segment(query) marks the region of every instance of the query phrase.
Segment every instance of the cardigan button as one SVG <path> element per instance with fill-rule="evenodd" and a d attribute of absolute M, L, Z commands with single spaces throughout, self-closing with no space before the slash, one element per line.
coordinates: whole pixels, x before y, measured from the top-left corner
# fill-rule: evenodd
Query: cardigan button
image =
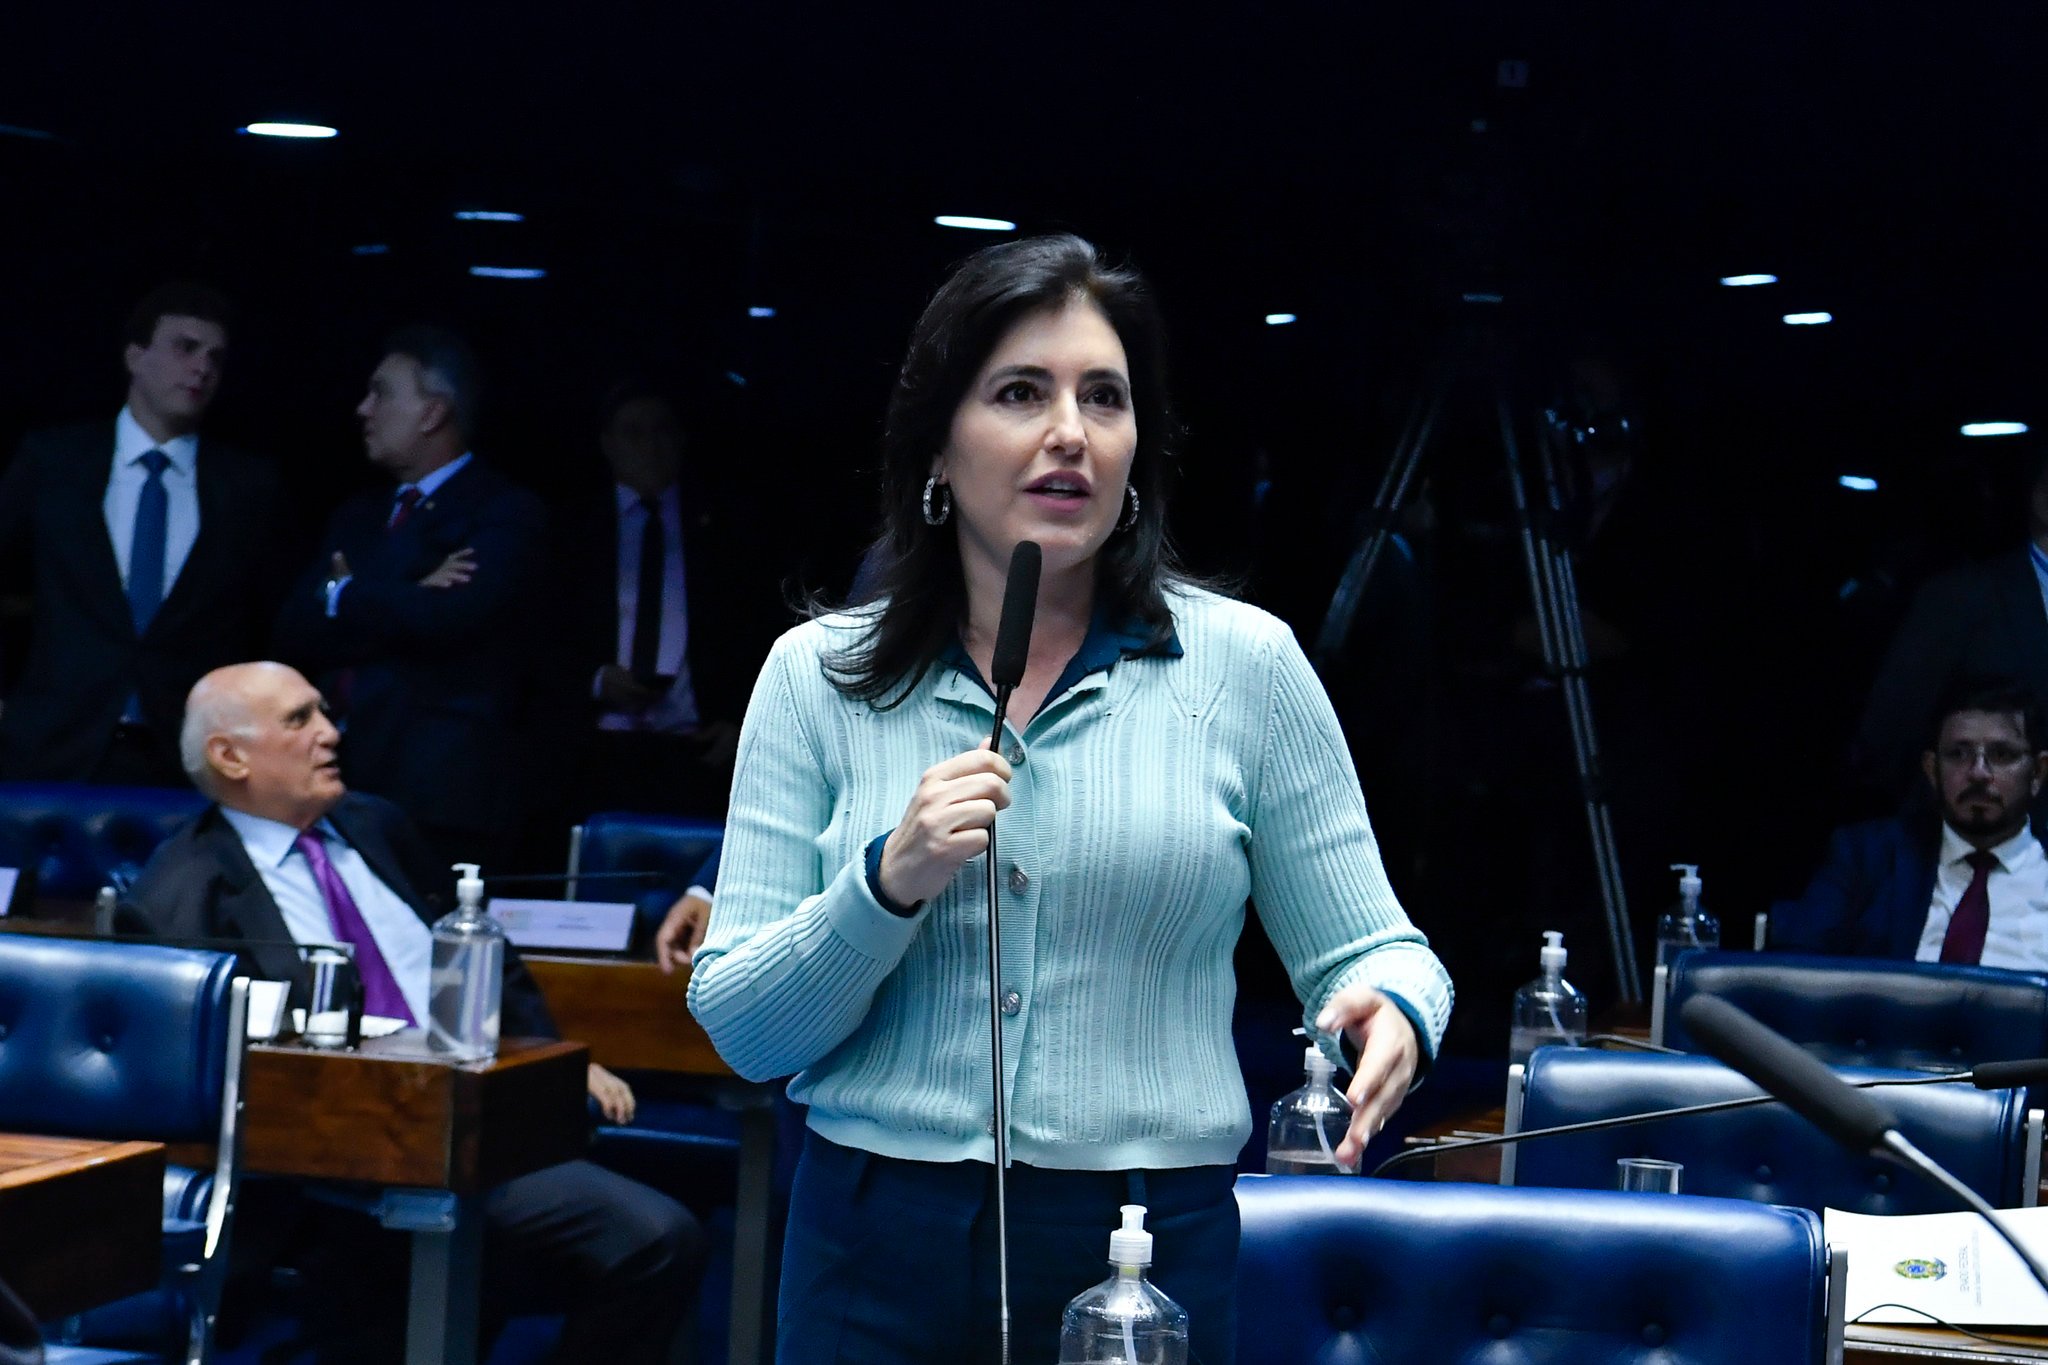
<path fill-rule="evenodd" d="M 1026 760 L 1025 750 L 1019 745 L 1014 745 L 1007 751 L 1006 758 L 1012 766 L 1022 765 Z"/>
<path fill-rule="evenodd" d="M 1008 885 L 1010 890 L 1015 893 L 1021 894 L 1027 889 L 1030 880 L 1028 874 L 1018 865 L 1013 863 L 1008 876 Z"/>
<path fill-rule="evenodd" d="M 1013 988 L 1005 991 L 1000 1002 L 1000 1007 L 1003 1014 L 1011 1016 L 1017 1015 L 1021 1008 L 1021 994 Z"/>

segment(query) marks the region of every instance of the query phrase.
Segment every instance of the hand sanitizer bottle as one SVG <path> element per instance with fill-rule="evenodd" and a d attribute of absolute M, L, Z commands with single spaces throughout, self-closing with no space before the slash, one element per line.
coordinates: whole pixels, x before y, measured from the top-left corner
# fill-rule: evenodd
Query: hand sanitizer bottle
<path fill-rule="evenodd" d="M 428 1034 L 429 1049 L 463 1062 L 495 1058 L 499 1040 L 505 932 L 483 909 L 484 889 L 477 864 L 454 864 L 458 875 L 456 908 L 433 925 Z"/>
<path fill-rule="evenodd" d="M 1306 1085 L 1275 1102 L 1271 1107 L 1267 1143 L 1266 1170 L 1268 1174 L 1356 1174 L 1356 1168 L 1339 1165 L 1333 1150 L 1343 1140 L 1352 1119 L 1352 1105 L 1332 1084 L 1334 1066 L 1318 1047 L 1309 1046 L 1304 1055 Z"/>
<path fill-rule="evenodd" d="M 1110 1237 L 1111 1278 L 1074 1298 L 1065 1310 L 1058 1359 L 1060 1365 L 1187 1365 L 1189 1345 L 1187 1312 L 1149 1282 L 1145 1272 L 1152 1259 L 1152 1235 L 1144 1229 L 1145 1206 L 1132 1204 L 1122 1206 L 1123 1225 Z"/>
<path fill-rule="evenodd" d="M 1583 1042 L 1587 1032 L 1587 1003 L 1584 996 L 1562 976 L 1567 956 L 1560 931 L 1544 931 L 1545 946 L 1538 953 L 1542 975 L 1518 989 L 1514 998 L 1509 1063 L 1526 1063 L 1531 1053 L 1539 1046 L 1558 1044 L 1575 1046 Z"/>
<path fill-rule="evenodd" d="M 1656 966 L 1665 967 L 1680 953 L 1694 947 L 1712 948 L 1720 945 L 1720 928 L 1718 920 L 1702 906 L 1702 884 L 1697 865 L 1673 864 L 1670 869 L 1682 873 L 1679 880 L 1680 900 L 1661 915 L 1658 925 Z"/>

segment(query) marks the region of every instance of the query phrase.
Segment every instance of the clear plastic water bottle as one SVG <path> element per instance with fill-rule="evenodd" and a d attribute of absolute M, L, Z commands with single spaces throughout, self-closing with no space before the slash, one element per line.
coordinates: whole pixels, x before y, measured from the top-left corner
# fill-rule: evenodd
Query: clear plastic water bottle
<path fill-rule="evenodd" d="M 1544 931 L 1545 944 L 1538 954 L 1542 975 L 1518 989 L 1513 1002 L 1509 1063 L 1525 1063 L 1537 1047 L 1560 1044 L 1576 1046 L 1584 1042 L 1587 1031 L 1587 1003 L 1585 997 L 1562 976 L 1567 956 L 1560 931 Z"/>
<path fill-rule="evenodd" d="M 458 875 L 456 908 L 433 925 L 428 1032 L 429 1049 L 463 1061 L 495 1058 L 499 1041 L 505 933 L 483 909 L 484 886 L 476 864 L 454 864 Z"/>
<path fill-rule="evenodd" d="M 1702 905 L 1702 884 L 1697 865 L 1673 864 L 1670 869 L 1681 874 L 1679 881 L 1680 900 L 1661 915 L 1658 923 L 1656 966 L 1667 966 L 1680 953 L 1692 948 L 1716 948 L 1720 942 L 1720 927 L 1718 919 Z"/>
<path fill-rule="evenodd" d="M 1304 1056 L 1306 1084 L 1272 1104 L 1268 1126 L 1266 1168 L 1268 1174 L 1356 1174 L 1356 1166 L 1340 1166 L 1334 1153 L 1349 1128 L 1353 1112 L 1350 1103 L 1332 1084 L 1334 1065 L 1319 1049 L 1310 1045 Z"/>
<path fill-rule="evenodd" d="M 1152 1235 L 1144 1229 L 1145 1206 L 1122 1205 L 1123 1226 L 1110 1235 L 1110 1263 L 1114 1271 L 1109 1279 L 1073 1299 L 1064 1312 L 1058 1359 L 1061 1365 L 1186 1365 L 1189 1349 L 1188 1314 L 1150 1282 L 1145 1273 L 1152 1260 Z"/>

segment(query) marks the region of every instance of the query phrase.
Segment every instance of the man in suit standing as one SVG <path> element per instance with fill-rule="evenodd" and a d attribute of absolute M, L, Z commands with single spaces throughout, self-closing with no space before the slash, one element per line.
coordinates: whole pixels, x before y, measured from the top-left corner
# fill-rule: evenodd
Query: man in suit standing
<path fill-rule="evenodd" d="M 502 867 L 522 818 L 532 626 L 545 551 L 545 511 L 539 499 L 483 464 L 471 452 L 480 384 L 475 359 L 462 340 L 438 328 L 412 326 L 391 337 L 358 409 L 368 458 L 397 484 L 393 492 L 360 494 L 340 507 L 329 522 L 318 559 L 287 598 L 276 627 L 279 653 L 319 676 L 335 699 L 349 740 L 345 762 L 349 782 L 395 801 L 416 821 L 441 859 Z"/>
<path fill-rule="evenodd" d="M 783 613 L 749 568 L 728 523 L 732 509 L 710 493 L 704 480 L 685 478 L 686 437 L 672 402 L 657 389 L 630 380 L 613 388 L 601 405 L 599 441 L 611 478 L 603 492 L 577 507 L 562 538 L 566 561 L 561 572 L 574 641 L 572 688 L 580 698 L 581 733 L 568 739 L 569 751 L 580 755 L 579 814 L 598 809 L 632 809 L 718 816 L 725 810 L 738 728 L 754 678 Z"/>
<path fill-rule="evenodd" d="M 176 748 L 177 721 L 185 692 L 206 670 L 253 654 L 275 605 L 277 480 L 263 462 L 200 435 L 199 427 L 217 392 L 229 339 L 229 305 L 219 293 L 201 284 L 169 284 L 146 295 L 130 318 L 124 357 L 130 381 L 125 404 L 113 420 L 32 433 L 0 480 L 0 555 L 26 557 L 32 579 L 33 621 L 26 665 L 0 713 L 0 778 L 182 786 Z"/>
<path fill-rule="evenodd" d="M 1773 948 L 2048 971 L 2048 855 L 2030 826 L 2029 808 L 2048 778 L 2048 752 L 2043 752 L 2041 712 L 2030 690 L 2004 679 L 1963 679 L 1945 697 L 1921 765 L 1940 818 L 1865 821 L 1835 831 L 1826 860 L 1801 898 L 1772 907 L 1769 942 Z"/>
<path fill-rule="evenodd" d="M 216 669 L 193 687 L 182 724 L 181 753 L 188 774 L 214 803 L 156 850 L 132 889 L 121 918 L 165 937 L 247 940 L 244 957 L 261 976 L 301 983 L 295 943 L 344 941 L 353 944 L 369 1012 L 419 1023 L 427 1018 L 432 922 L 446 907 L 450 871 L 435 862 L 403 813 L 386 801 L 348 792 L 336 757 L 340 735 L 326 715 L 321 694 L 295 670 L 272 662 Z M 564 1361 L 662 1361 L 704 1261 L 703 1233 L 687 1210 L 664 1195 L 585 1161 L 573 1161 L 510 1180 L 485 1195 L 487 1317 L 499 1319 L 531 1305 L 549 1305 L 569 1315 L 555 1358 Z M 555 1028 L 535 981 L 507 946 L 501 1020 L 508 1036 L 555 1036 Z M 593 1064 L 589 1088 L 616 1120 L 630 1116 L 613 1107 L 623 1083 Z M 362 1345 L 353 1341 L 341 1347 L 343 1359 Z"/>
<path fill-rule="evenodd" d="M 2027 496 L 2029 539 L 1994 558 L 1961 566 L 1931 578 L 1917 593 L 1880 666 L 1859 724 L 1851 762 L 1857 777 L 1873 790 L 1894 797 L 1911 787 L 1921 739 L 1934 718 L 1931 712 L 1945 689 L 1962 676 L 2005 676 L 2024 684 L 2036 697 L 2048 696 L 2048 456 L 2036 457 Z"/>

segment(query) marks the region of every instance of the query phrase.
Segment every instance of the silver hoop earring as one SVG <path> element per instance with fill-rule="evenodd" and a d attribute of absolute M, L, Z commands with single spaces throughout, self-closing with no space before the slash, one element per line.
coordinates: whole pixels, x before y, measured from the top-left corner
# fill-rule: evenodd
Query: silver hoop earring
<path fill-rule="evenodd" d="M 936 526 L 943 524 L 947 521 L 952 510 L 953 502 L 949 487 L 938 480 L 936 475 L 929 477 L 923 490 L 921 499 L 923 518 L 927 525 Z M 935 512 L 934 501 L 935 491 L 941 496 Z"/>
<path fill-rule="evenodd" d="M 1127 511 L 1117 524 L 1117 530 L 1128 530 L 1135 526 L 1139 516 L 1140 500 L 1134 486 L 1127 482 L 1125 490 L 1127 505 Z"/>

